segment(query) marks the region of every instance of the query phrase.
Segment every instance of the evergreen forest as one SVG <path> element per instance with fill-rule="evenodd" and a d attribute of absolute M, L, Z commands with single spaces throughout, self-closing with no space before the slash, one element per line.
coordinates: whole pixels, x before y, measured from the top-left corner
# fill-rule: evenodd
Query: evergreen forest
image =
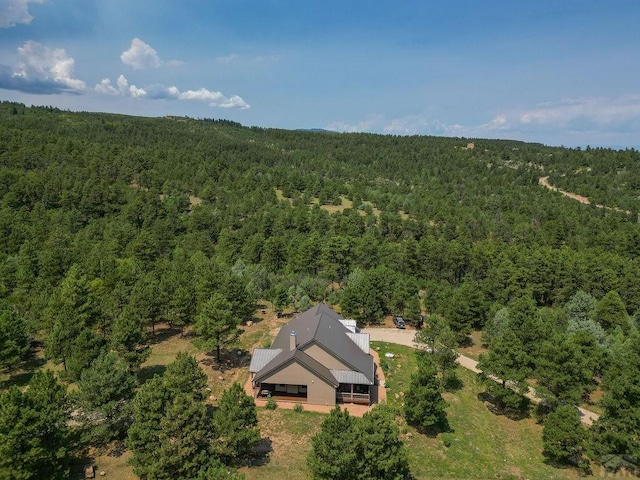
<path fill-rule="evenodd" d="M 187 358 L 179 359 L 197 380 L 170 387 L 157 377 L 140 387 L 133 375 L 149 353 L 143 346 L 161 322 L 181 331 L 194 330 L 198 347 L 218 358 L 233 346 L 241 324 L 252 319 L 258 305 L 266 303 L 278 311 L 301 311 L 323 301 L 364 325 L 379 325 L 387 315 L 402 315 L 411 326 L 444 321 L 456 347 L 470 344 L 472 332 L 480 332 L 488 353 L 479 360 L 484 371 L 516 382 L 534 380 L 549 409 L 547 437 L 550 461 L 585 469 L 585 458 L 614 470 L 636 464 L 640 453 L 640 153 L 634 149 L 568 148 L 506 140 L 355 134 L 246 127 L 232 121 L 181 117 L 150 118 L 64 110 L 5 102 L 0 104 L 0 372 L 13 372 L 37 347 L 60 368 L 57 375 L 37 374 L 27 392 L 5 387 L 0 408 L 0 457 L 8 459 L 24 454 L 32 469 L 6 478 L 37 478 L 43 467 L 54 478 L 65 478 L 72 442 L 101 445 L 120 438 L 149 457 L 144 438 L 155 428 L 161 438 L 164 426 L 177 430 L 206 423 L 200 374 Z M 232 446 L 221 440 L 225 421 L 214 416 L 215 427 L 184 442 L 215 443 L 215 462 L 175 466 L 175 452 L 163 452 L 167 464 L 134 463 L 143 478 L 228 478 L 248 448 L 242 439 Z M 25 425 L 43 422 L 51 432 L 36 459 L 12 429 L 21 411 Z M 565 405 L 586 404 L 595 390 L 601 391 L 601 419 L 585 432 Z M 500 409 L 514 414 L 522 406 L 513 389 L 497 383 L 488 389 Z M 78 421 L 93 425 L 80 440 L 70 438 L 64 415 L 79 408 L 86 416 Z M 543 176 L 555 188 L 588 197 L 588 205 L 539 184 Z M 77 384 L 79 392 L 66 400 L 62 385 Z M 0 459 L 0 476 L 13 468 Z M 572 447 L 567 451 L 566 433 L 574 434 Z M 105 394 L 98 399 L 90 395 L 97 387 Z M 154 404 L 159 410 L 150 413 L 143 407 Z"/>

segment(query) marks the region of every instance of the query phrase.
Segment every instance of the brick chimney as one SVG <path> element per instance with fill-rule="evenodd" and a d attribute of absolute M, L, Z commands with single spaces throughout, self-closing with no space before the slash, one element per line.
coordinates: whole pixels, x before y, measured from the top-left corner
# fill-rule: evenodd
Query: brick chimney
<path fill-rule="evenodd" d="M 295 331 L 291 331 L 290 336 L 290 351 L 292 351 L 296 349 L 297 344 L 296 337 L 296 333 Z"/>

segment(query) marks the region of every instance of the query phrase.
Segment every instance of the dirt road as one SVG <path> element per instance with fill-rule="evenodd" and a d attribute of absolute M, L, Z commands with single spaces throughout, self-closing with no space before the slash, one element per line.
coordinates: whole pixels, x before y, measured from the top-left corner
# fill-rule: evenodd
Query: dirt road
<path fill-rule="evenodd" d="M 413 347 L 415 346 L 413 340 L 416 330 L 391 328 L 365 328 L 360 331 L 363 333 L 368 333 L 371 341 L 383 341 Z M 460 354 L 457 360 L 459 364 L 475 373 L 482 373 L 477 367 L 478 362 L 471 358 Z M 600 417 L 597 413 L 578 407 L 580 412 L 581 420 L 585 425 L 590 425 Z M 532 388 L 526 396 L 535 403 L 539 403 L 540 399 L 536 395 Z"/>
<path fill-rule="evenodd" d="M 548 180 L 550 178 L 547 176 L 539 178 L 539 184 L 545 187 L 550 190 L 559 192 L 563 195 L 567 197 L 571 198 L 583 204 L 587 205 L 591 204 L 588 198 L 584 196 L 562 190 L 550 184 Z"/>

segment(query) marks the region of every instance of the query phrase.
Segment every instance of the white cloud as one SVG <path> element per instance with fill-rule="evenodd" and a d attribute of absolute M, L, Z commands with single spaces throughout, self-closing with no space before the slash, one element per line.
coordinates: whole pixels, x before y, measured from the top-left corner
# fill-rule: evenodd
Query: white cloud
<path fill-rule="evenodd" d="M 118 88 L 120 92 L 123 96 L 129 96 L 133 98 L 140 98 L 144 97 L 148 94 L 145 90 L 134 85 L 129 85 L 128 81 L 124 75 L 120 75 L 117 80 Z"/>
<path fill-rule="evenodd" d="M 219 92 L 213 92 L 208 90 L 204 88 L 200 88 L 199 90 L 188 90 L 180 94 L 179 97 L 180 99 L 189 100 L 193 100 L 214 103 L 218 103 L 226 98 Z"/>
<path fill-rule="evenodd" d="M 240 96 L 235 95 L 228 97 L 217 91 L 213 91 L 203 88 L 196 90 L 189 90 L 182 92 L 175 86 L 166 87 L 158 84 L 146 86 L 142 88 L 130 84 L 124 75 L 120 75 L 117 80 L 117 88 L 114 87 L 109 79 L 104 79 L 94 87 L 94 90 L 99 93 L 114 95 L 119 95 L 134 98 L 140 98 L 145 97 L 160 100 L 177 100 L 194 101 L 206 103 L 212 107 L 243 109 L 249 109 L 250 105 L 245 102 Z"/>
<path fill-rule="evenodd" d="M 559 101 L 540 103 L 531 108 L 514 109 L 501 114 L 485 124 L 461 126 L 448 126 L 445 133 L 463 136 L 482 137 L 493 137 L 530 138 L 541 135 L 556 138 L 562 134 L 568 139 L 585 134 L 593 134 L 594 138 L 640 131 L 640 94 L 629 94 L 615 97 L 594 97 L 566 98 Z"/>
<path fill-rule="evenodd" d="M 147 96 L 146 90 L 130 84 L 124 75 L 120 75 L 117 80 L 117 88 L 113 86 L 110 79 L 106 78 L 94 87 L 94 90 L 99 93 L 111 95 L 119 95 L 134 98 L 139 98 Z"/>
<path fill-rule="evenodd" d="M 544 129 L 555 129 L 560 128 L 581 131 L 597 129 L 617 131 L 640 128 L 640 94 L 629 94 L 616 97 L 588 97 L 564 99 L 558 102 L 549 102 L 538 104 L 535 108 L 522 112 L 519 116 L 519 122 L 522 127 Z"/>
<path fill-rule="evenodd" d="M 240 96 L 234 95 L 218 105 L 222 108 L 230 108 L 245 109 L 249 109 L 250 105 L 245 102 Z"/>
<path fill-rule="evenodd" d="M 386 122 L 385 116 L 381 114 L 369 114 L 365 120 L 352 124 L 341 121 L 335 121 L 325 127 L 328 130 L 351 133 L 360 132 L 382 132 L 383 129 Z"/>
<path fill-rule="evenodd" d="M 172 98 L 179 98 L 180 94 L 180 92 L 178 88 L 174 86 L 171 86 L 166 90 L 168 95 Z"/>
<path fill-rule="evenodd" d="M 181 100 L 192 100 L 205 102 L 212 107 L 231 108 L 244 109 L 248 109 L 251 107 L 242 98 L 236 95 L 229 97 L 224 96 L 220 91 L 211 91 L 201 87 L 199 90 L 188 90 L 179 94 L 178 98 Z"/>
<path fill-rule="evenodd" d="M 29 3 L 44 3 L 45 0 L 0 0 L 0 28 L 6 28 L 13 27 L 19 24 L 28 24 L 33 20 L 33 16 L 30 14 L 28 9 Z"/>
<path fill-rule="evenodd" d="M 111 95 L 117 95 L 120 93 L 119 90 L 112 86 L 110 79 L 106 78 L 94 87 L 95 91 L 99 93 Z"/>
<path fill-rule="evenodd" d="M 72 93 L 82 93 L 86 87 L 84 82 L 74 77 L 74 59 L 68 56 L 64 49 L 51 49 L 37 42 L 29 41 L 22 46 L 18 48 L 18 65 L 14 68 L 6 66 L 0 66 L 0 88 L 39 94 Z"/>
<path fill-rule="evenodd" d="M 134 38 L 129 49 L 123 52 L 120 57 L 123 63 L 136 69 L 159 68 L 163 63 L 155 49 L 138 38 Z"/>
<path fill-rule="evenodd" d="M 510 138 L 534 141 L 549 139 L 554 142 L 581 143 L 597 142 L 599 138 L 616 138 L 640 131 L 640 94 L 629 94 L 616 97 L 597 97 L 569 98 L 554 102 L 541 103 L 530 108 L 504 110 L 485 123 L 474 124 L 454 123 L 446 123 L 432 118 L 425 112 L 391 119 L 381 114 L 371 114 L 362 121 L 354 123 L 338 121 L 329 124 L 326 129 L 345 132 L 365 132 L 406 135 L 423 134 L 475 138 Z"/>
<path fill-rule="evenodd" d="M 389 119 L 386 115 L 376 113 L 368 115 L 365 120 L 352 124 L 340 121 L 329 124 L 326 129 L 335 131 L 346 132 L 361 132 L 380 133 L 394 135 L 413 135 L 436 134 L 442 134 L 447 127 L 440 122 L 433 119 L 425 112 L 418 114 L 413 114 L 401 117 Z"/>

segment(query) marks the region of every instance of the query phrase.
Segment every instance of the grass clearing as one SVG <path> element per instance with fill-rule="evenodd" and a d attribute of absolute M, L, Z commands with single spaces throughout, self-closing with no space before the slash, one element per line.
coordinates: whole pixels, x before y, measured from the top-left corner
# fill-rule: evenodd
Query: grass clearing
<path fill-rule="evenodd" d="M 240 471 L 246 475 L 247 479 L 259 478 L 266 480 L 279 480 L 285 478 L 289 480 L 305 480 L 309 478 L 309 473 L 306 463 L 306 459 L 311 447 L 311 439 L 319 429 L 325 415 L 312 412 L 298 412 L 283 409 L 269 410 L 259 407 L 258 412 L 259 425 L 262 437 L 271 448 L 266 462 L 260 466 L 240 468 Z"/>
<path fill-rule="evenodd" d="M 133 472 L 131 467 L 126 462 L 131 455 L 128 451 L 113 453 L 115 452 L 99 452 L 91 449 L 84 458 L 78 460 L 72 464 L 70 479 L 84 479 L 84 466 L 89 465 L 94 465 L 96 478 L 119 480 L 137 480 L 138 478 Z M 102 471 L 105 475 L 100 475 Z"/>
<path fill-rule="evenodd" d="M 488 349 L 483 346 L 482 337 L 482 331 L 473 331 L 470 336 L 471 341 L 469 345 L 462 348 L 458 348 L 457 351 L 462 354 L 475 360 L 479 360 L 479 356 L 484 353 L 488 353 Z"/>
<path fill-rule="evenodd" d="M 466 369 L 458 368 L 458 374 L 464 385 L 459 391 L 443 394 L 449 405 L 447 412 L 451 430 L 432 438 L 421 434 L 406 424 L 401 425 L 402 438 L 408 449 L 412 473 L 418 479 L 451 478 L 485 479 L 490 478 L 565 479 L 579 477 L 575 471 L 557 469 L 545 464 L 542 454 L 542 427 L 532 418 L 516 421 L 491 413 L 486 406 L 477 396 L 485 390 L 475 375 Z M 379 351 L 387 379 L 389 404 L 401 409 L 404 390 L 408 387 L 411 375 L 417 366 L 413 348 L 382 342 L 372 342 L 372 347 Z M 395 354 L 391 360 L 383 356 L 388 352 Z"/>
<path fill-rule="evenodd" d="M 341 195 L 341 205 L 331 205 L 327 204 L 321 205 L 318 197 L 314 197 L 311 201 L 312 204 L 319 206 L 330 214 L 337 212 L 342 213 L 344 210 L 354 208 L 353 203 L 351 200 Z M 293 199 L 284 195 L 282 190 L 275 188 L 276 198 L 280 201 L 288 201 L 293 205 Z M 363 204 L 371 208 L 371 211 L 375 218 L 380 218 L 381 210 L 377 208 L 370 202 L 363 202 Z M 404 220 L 409 219 L 409 214 L 403 211 L 398 211 L 398 215 Z M 367 212 L 364 210 L 357 209 L 358 213 L 362 216 L 366 216 Z"/>

